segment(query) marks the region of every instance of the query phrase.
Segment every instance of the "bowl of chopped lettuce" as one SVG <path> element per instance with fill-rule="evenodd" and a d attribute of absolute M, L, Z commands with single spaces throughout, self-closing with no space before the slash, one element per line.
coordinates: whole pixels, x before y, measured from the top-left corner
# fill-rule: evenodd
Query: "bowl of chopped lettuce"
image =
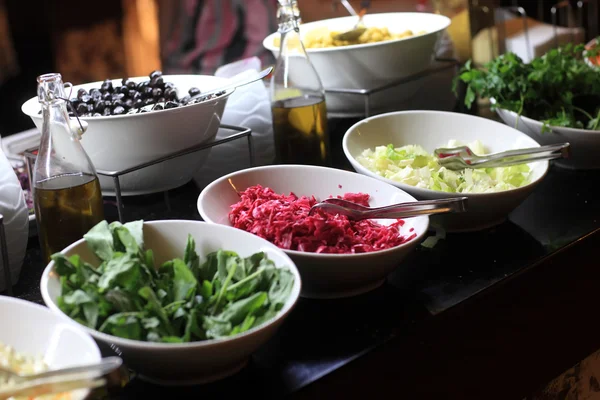
<path fill-rule="evenodd" d="M 586 46 L 570 44 L 551 50 L 527 63 L 513 53 L 503 54 L 488 63 L 482 68 L 477 68 L 468 61 L 457 78 L 466 84 L 465 106 L 470 107 L 478 97 L 490 100 L 490 105 L 506 124 L 521 131 L 543 145 L 569 142 L 571 156 L 567 159 L 561 159 L 554 162 L 557 166 L 570 169 L 600 169 L 600 159 L 597 155 L 600 151 L 600 74 L 597 67 L 589 62 L 590 58 L 597 59 L 598 48 L 590 48 L 586 50 Z"/>
<path fill-rule="evenodd" d="M 506 167 L 451 171 L 440 165 L 432 153 L 436 148 L 468 145 L 477 154 L 481 155 L 521 148 L 539 147 L 538 143 L 530 137 L 507 125 L 484 118 L 458 113 L 435 111 L 403 111 L 379 115 L 360 121 L 348 130 L 343 139 L 343 151 L 356 172 L 379 179 L 404 190 L 420 200 L 467 196 L 469 206 L 467 212 L 454 215 L 450 214 L 430 217 L 431 224 L 440 226 L 448 231 L 473 231 L 493 227 L 503 222 L 511 211 L 524 201 L 546 174 L 549 166 L 548 161 L 543 161 Z"/>
<path fill-rule="evenodd" d="M 291 259 L 274 245 L 254 235 L 230 227 L 213 225 L 198 221 L 167 220 L 149 222 L 135 221 L 124 224 L 100 222 L 79 240 L 53 256 L 42 277 L 41 290 L 44 302 L 55 313 L 77 323 L 97 340 L 109 345 L 119 353 L 127 366 L 137 372 L 141 378 L 157 384 L 182 385 L 205 383 L 229 376 L 242 369 L 254 351 L 271 338 L 295 305 L 300 293 L 301 281 L 296 267 Z"/>

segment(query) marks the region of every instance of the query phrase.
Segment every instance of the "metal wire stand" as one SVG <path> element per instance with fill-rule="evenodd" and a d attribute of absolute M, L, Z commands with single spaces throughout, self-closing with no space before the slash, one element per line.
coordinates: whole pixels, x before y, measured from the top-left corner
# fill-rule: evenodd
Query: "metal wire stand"
<path fill-rule="evenodd" d="M 436 58 L 434 61 L 443 65 L 439 65 L 433 66 L 428 69 L 410 76 L 389 82 L 377 87 L 369 89 L 357 89 L 333 88 L 325 89 L 325 93 L 338 94 L 342 94 L 360 96 L 364 96 L 364 117 L 371 117 L 371 96 L 382 91 L 390 89 L 443 71 L 452 68 L 458 68 L 460 64 L 458 60 L 450 58 Z"/>
<path fill-rule="evenodd" d="M 239 139 L 247 138 L 250 166 L 254 166 L 254 150 L 252 138 L 252 130 L 249 128 L 222 124 L 219 128 L 236 132 L 224 138 L 216 140 L 212 142 L 199 144 L 161 157 L 126 169 L 115 171 L 97 170 L 97 174 L 112 178 L 114 185 L 119 221 L 124 223 L 124 209 L 123 198 L 121 190 L 120 177 L 126 174 L 170 160 L 197 152 Z M 25 152 L 29 176 L 31 183 L 31 173 L 35 162 L 36 154 L 32 153 L 37 149 L 30 149 Z M 164 191 L 165 199 L 168 205 L 168 191 Z"/>

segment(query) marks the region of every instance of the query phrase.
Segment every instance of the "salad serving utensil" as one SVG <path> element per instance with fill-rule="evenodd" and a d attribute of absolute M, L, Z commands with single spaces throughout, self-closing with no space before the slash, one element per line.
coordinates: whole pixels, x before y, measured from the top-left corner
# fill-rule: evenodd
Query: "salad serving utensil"
<path fill-rule="evenodd" d="M 353 28 L 347 31 L 337 34 L 333 39 L 344 41 L 352 41 L 357 39 L 365 32 L 367 28 L 363 25 L 363 18 L 367 11 L 371 1 L 363 1 L 361 4 L 361 10 L 357 13 L 352 6 L 347 0 L 340 0 L 341 4 L 345 7 L 352 16 L 358 16 L 359 18 L 357 22 Z"/>
<path fill-rule="evenodd" d="M 468 146 L 461 146 L 453 148 L 439 148 L 434 150 L 434 154 L 440 164 L 450 170 L 462 170 L 468 168 L 474 169 L 479 168 L 503 167 L 513 165 L 522 164 L 535 161 L 550 160 L 560 158 L 569 158 L 570 143 L 562 143 L 537 147 L 512 150 L 480 156 L 475 154 Z"/>
<path fill-rule="evenodd" d="M 401 203 L 387 206 L 374 208 L 363 206 L 359 204 L 345 200 L 336 198 L 328 198 L 319 203 L 315 204 L 309 211 L 309 216 L 319 209 L 331 213 L 335 213 L 344 215 L 353 220 L 374 219 L 395 219 L 406 218 L 424 215 L 429 215 L 454 212 L 465 212 L 467 209 L 467 197 L 451 198 Z"/>
<path fill-rule="evenodd" d="M 46 394 L 57 393 L 84 388 L 94 388 L 104 385 L 105 381 L 102 377 L 118 368 L 122 365 L 122 359 L 118 357 L 105 357 L 98 363 L 46 371 L 38 374 L 22 375 L 6 368 L 0 367 L 0 383 L 12 382 L 10 387 L 0 388 L 0 400 L 14 396 L 26 396 Z"/>

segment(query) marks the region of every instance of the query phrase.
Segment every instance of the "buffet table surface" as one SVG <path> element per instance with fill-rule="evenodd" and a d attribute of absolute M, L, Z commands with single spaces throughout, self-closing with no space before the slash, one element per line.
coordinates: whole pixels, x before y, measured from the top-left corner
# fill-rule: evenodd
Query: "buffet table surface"
<path fill-rule="evenodd" d="M 482 232 L 449 234 L 432 248 L 421 247 L 378 289 L 357 297 L 335 300 L 300 299 L 296 308 L 275 338 L 255 354 L 247 367 L 234 376 L 213 384 L 183 388 L 153 386 L 137 379 L 133 373 L 129 384 L 111 394 L 111 398 L 128 399 L 159 395 L 163 398 L 178 398 L 196 395 L 238 396 L 258 394 L 263 398 L 356 398 L 368 396 L 400 398 L 512 399 L 535 398 L 547 383 L 600 348 L 600 337 L 595 330 L 598 304 L 597 284 L 600 280 L 597 252 L 600 247 L 600 201 L 597 196 L 598 171 L 568 171 L 553 166 L 536 191 L 499 226 Z M 195 205 L 202 188 L 191 182 L 167 193 L 124 198 L 126 220 L 186 219 L 201 220 Z M 31 237 L 20 279 L 14 290 L 17 297 L 42 304 L 39 282 L 43 269 L 37 237 Z M 341 135 L 357 120 L 330 120 L 334 167 L 351 170 L 341 151 Z M 117 210 L 107 197 L 106 214 L 109 220 L 117 220 Z M 112 351 L 102 348 L 107 356 Z"/>

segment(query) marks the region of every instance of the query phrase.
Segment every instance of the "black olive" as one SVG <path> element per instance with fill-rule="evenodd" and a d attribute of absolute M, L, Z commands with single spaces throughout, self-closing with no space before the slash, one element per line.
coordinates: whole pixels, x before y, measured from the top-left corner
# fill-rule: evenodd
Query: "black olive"
<path fill-rule="evenodd" d="M 147 98 L 142 101 L 144 101 L 144 105 L 148 105 L 156 103 L 155 102 L 153 98 Z"/>
<path fill-rule="evenodd" d="M 119 99 L 112 101 L 112 106 L 113 108 L 117 106 L 123 106 L 124 104 L 124 100 Z"/>
<path fill-rule="evenodd" d="M 171 100 L 176 100 L 177 96 L 176 90 L 172 88 L 166 88 L 164 92 L 164 95 L 166 99 Z"/>
<path fill-rule="evenodd" d="M 151 109 L 154 110 L 163 110 L 163 106 L 159 104 L 157 104 Z"/>
<path fill-rule="evenodd" d="M 90 103 L 92 101 L 92 97 L 90 95 L 86 94 L 81 96 L 80 100 L 85 103 Z"/>
<path fill-rule="evenodd" d="M 87 104 L 87 112 L 91 114 L 93 114 L 94 110 L 94 105 L 92 104 Z"/>
<path fill-rule="evenodd" d="M 154 88 L 153 90 L 152 88 L 152 96 L 155 98 L 159 98 L 161 97 L 163 92 L 162 89 L 158 88 Z"/>
<path fill-rule="evenodd" d="M 112 98 L 112 94 L 108 92 L 104 92 L 103 94 L 102 92 L 102 100 L 110 100 Z"/>
<path fill-rule="evenodd" d="M 160 75 L 159 77 L 153 78 L 150 82 L 150 86 L 156 88 L 163 88 L 164 86 L 164 80 Z"/>
<path fill-rule="evenodd" d="M 133 95 L 130 96 L 131 99 L 135 101 L 139 100 L 137 99 L 142 99 L 142 94 L 139 92 L 138 91 L 134 91 Z"/>
<path fill-rule="evenodd" d="M 112 100 L 113 101 L 120 100 L 124 99 L 125 95 L 126 94 L 120 93 L 114 93 L 111 98 Z"/>
<path fill-rule="evenodd" d="M 111 115 L 111 109 L 110 107 L 106 107 L 103 111 L 103 113 L 102 111 L 103 116 L 107 116 Z"/>
<path fill-rule="evenodd" d="M 140 98 L 139 98 L 134 101 L 134 106 L 135 108 L 139 108 L 143 106 L 144 104 L 144 100 Z"/>
<path fill-rule="evenodd" d="M 126 83 L 128 84 L 126 86 L 130 89 L 135 89 L 137 85 L 136 84 L 135 82 L 130 80 L 130 81 Z"/>
<path fill-rule="evenodd" d="M 142 91 L 145 87 L 149 86 L 149 82 L 151 81 L 145 81 L 137 83 L 136 88 L 138 91 Z"/>
<path fill-rule="evenodd" d="M 129 90 L 130 89 L 126 86 L 121 86 L 117 88 L 117 92 L 121 93 L 125 95 L 127 95 Z"/>
<path fill-rule="evenodd" d="M 124 104 L 125 104 L 125 108 L 128 109 L 129 109 L 133 106 L 134 102 L 132 99 L 127 99 Z"/>
<path fill-rule="evenodd" d="M 114 89 L 111 81 L 107 79 L 101 85 L 100 91 L 105 91 L 112 92 Z"/>
<path fill-rule="evenodd" d="M 172 101 L 168 101 L 165 106 L 165 109 L 169 109 L 178 107 L 180 105 L 177 103 Z"/>
<path fill-rule="evenodd" d="M 143 97 L 147 98 L 152 96 L 153 92 L 153 88 L 149 87 L 151 86 L 147 86 L 143 89 L 142 93 Z"/>
<path fill-rule="evenodd" d="M 88 111 L 87 104 L 83 103 L 79 103 L 76 109 L 78 115 L 80 115 L 85 113 Z"/>
<path fill-rule="evenodd" d="M 99 89 L 95 88 L 94 88 L 90 90 L 89 95 L 95 100 L 101 98 L 102 94 Z"/>
<path fill-rule="evenodd" d="M 160 70 L 156 70 L 152 72 L 149 76 L 151 79 L 155 78 L 160 77 L 162 76 L 162 72 Z"/>
<path fill-rule="evenodd" d="M 106 108 L 112 108 L 112 101 L 110 100 L 104 100 L 104 104 Z"/>
<path fill-rule="evenodd" d="M 70 99 L 71 106 L 75 108 L 77 108 L 77 107 L 81 102 L 80 100 L 76 98 L 71 98 L 73 99 Z"/>
<path fill-rule="evenodd" d="M 119 105 L 112 110 L 112 114 L 115 115 L 120 115 L 125 113 L 125 108 Z"/>
<path fill-rule="evenodd" d="M 78 90 L 77 95 L 77 96 L 80 100 L 82 97 L 83 96 L 88 94 L 86 90 L 82 88 Z"/>
<path fill-rule="evenodd" d="M 187 104 L 190 100 L 190 96 L 185 96 L 179 100 L 180 104 L 184 104 L 183 105 Z"/>
<path fill-rule="evenodd" d="M 135 95 L 140 92 L 135 91 L 137 90 L 133 90 L 129 89 L 127 93 L 127 97 L 131 99 L 134 99 Z"/>
<path fill-rule="evenodd" d="M 99 100 L 94 103 L 94 110 L 97 112 L 101 112 L 105 109 L 105 105 L 104 101 L 100 100 Z"/>
<path fill-rule="evenodd" d="M 98 117 L 103 115 L 101 114 L 97 112 L 93 114 L 93 117 Z"/>
<path fill-rule="evenodd" d="M 188 92 L 190 96 L 195 96 L 201 93 L 200 89 L 196 88 L 197 87 L 193 87 L 189 89 Z"/>
<path fill-rule="evenodd" d="M 171 88 L 175 89 L 175 84 L 174 84 L 171 82 L 166 82 L 165 81 L 164 86 L 165 91 L 167 88 Z"/>

